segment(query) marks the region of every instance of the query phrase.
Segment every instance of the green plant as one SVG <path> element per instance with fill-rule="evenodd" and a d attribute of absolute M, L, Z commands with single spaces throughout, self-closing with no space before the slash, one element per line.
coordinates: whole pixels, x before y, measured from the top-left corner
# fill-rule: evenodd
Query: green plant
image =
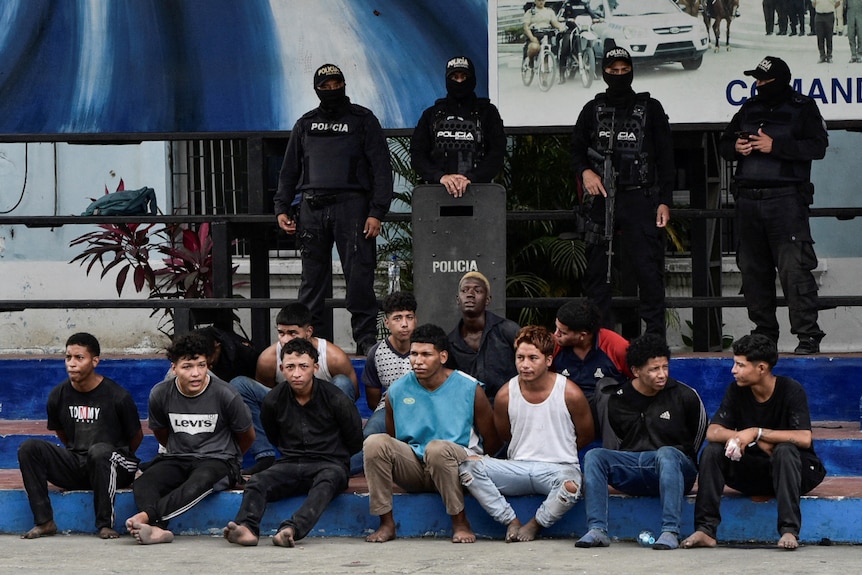
<path fill-rule="evenodd" d="M 400 278 L 402 289 L 406 291 L 413 291 L 413 259 L 412 226 L 410 221 L 397 222 L 391 221 L 386 221 L 382 224 L 380 236 L 383 242 L 378 251 L 378 263 L 385 266 L 394 255 L 400 267 Z M 410 208 L 412 204 L 412 189 L 420 183 L 420 178 L 412 168 L 409 153 L 410 137 L 406 136 L 388 138 L 392 167 L 395 178 L 396 187 L 393 204 L 397 208 Z M 385 286 L 380 289 L 381 295 L 385 295 L 386 290 Z"/>
<path fill-rule="evenodd" d="M 580 240 L 560 239 L 560 235 L 571 230 L 571 222 L 561 221 L 530 220 L 507 226 L 507 297 L 566 297 L 580 294 L 580 279 L 586 266 L 584 242 Z M 568 146 L 568 137 L 560 135 L 520 135 L 510 137 L 507 156 L 503 171 L 497 181 L 507 189 L 507 208 L 511 211 L 546 210 L 570 210 L 579 203 L 576 180 L 571 173 L 571 158 Z M 518 321 L 522 326 L 530 323 L 548 325 L 553 323 L 554 310 L 527 307 L 520 310 Z"/>

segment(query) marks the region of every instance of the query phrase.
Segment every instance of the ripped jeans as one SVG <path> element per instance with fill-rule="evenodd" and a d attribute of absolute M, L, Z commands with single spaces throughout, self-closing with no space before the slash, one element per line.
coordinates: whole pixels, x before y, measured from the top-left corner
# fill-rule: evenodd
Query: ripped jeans
<path fill-rule="evenodd" d="M 550 527 L 574 506 L 581 494 L 582 475 L 578 464 L 560 464 L 530 461 L 502 460 L 487 456 L 480 459 L 468 459 L 462 462 L 459 467 L 461 483 L 495 521 L 507 525 L 516 518 L 515 512 L 504 496 L 514 496 L 540 494 L 547 496 L 535 515 L 536 521 L 543 527 Z M 571 493 L 564 486 L 566 481 L 573 481 L 577 486 L 577 492 Z"/>

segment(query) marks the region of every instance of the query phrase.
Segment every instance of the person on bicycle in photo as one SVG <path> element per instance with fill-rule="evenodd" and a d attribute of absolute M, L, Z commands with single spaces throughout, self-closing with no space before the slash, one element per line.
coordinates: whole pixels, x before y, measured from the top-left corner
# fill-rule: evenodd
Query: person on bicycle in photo
<path fill-rule="evenodd" d="M 597 17 L 590 10 L 588 6 L 589 0 L 566 0 L 562 6 L 557 16 L 558 20 L 566 27 L 568 31 L 562 35 L 559 45 L 559 83 L 564 84 L 566 80 L 565 69 L 569 55 L 577 58 L 575 44 L 575 40 L 579 33 L 575 20 L 578 16 L 587 15 L 593 18 Z"/>
<path fill-rule="evenodd" d="M 532 8 L 526 9 L 523 19 L 523 26 L 526 39 L 524 50 L 524 57 L 529 59 L 529 65 L 532 69 L 536 56 L 539 54 L 542 31 L 553 28 L 559 31 L 564 31 L 565 27 L 557 18 L 556 14 L 553 9 L 546 7 L 546 0 L 536 0 Z"/>

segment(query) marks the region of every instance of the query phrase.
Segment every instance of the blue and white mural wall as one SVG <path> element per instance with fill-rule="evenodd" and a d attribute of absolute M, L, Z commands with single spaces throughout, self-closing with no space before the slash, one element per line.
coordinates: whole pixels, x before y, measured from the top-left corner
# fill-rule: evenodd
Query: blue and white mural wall
<path fill-rule="evenodd" d="M 300 0 L 5 0 L 0 3 L 0 134 L 174 133 L 289 130 L 300 115 L 318 104 L 311 86 L 312 71 L 327 61 L 342 66 L 351 99 L 374 110 L 386 128 L 411 128 L 423 109 L 444 93 L 444 62 L 453 55 L 469 55 L 480 70 L 488 70 L 488 0 L 319 0 L 313 3 Z M 488 94 L 487 80 L 481 77 L 477 92 Z"/>

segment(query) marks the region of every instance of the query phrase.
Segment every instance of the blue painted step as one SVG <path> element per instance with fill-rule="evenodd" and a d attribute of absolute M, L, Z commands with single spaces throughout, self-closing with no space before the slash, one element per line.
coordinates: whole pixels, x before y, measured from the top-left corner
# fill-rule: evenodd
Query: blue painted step
<path fill-rule="evenodd" d="M 802 501 L 803 524 L 800 537 L 803 542 L 819 542 L 823 537 L 838 543 L 861 543 L 862 539 L 856 520 L 862 513 L 862 497 L 804 497 Z M 723 520 L 718 533 L 720 541 L 777 541 L 775 500 L 759 502 L 740 496 L 725 496 L 721 508 Z M 437 494 L 396 494 L 394 500 L 394 511 L 400 537 L 435 536 L 448 538 L 451 534 L 450 520 Z M 310 536 L 344 536 L 363 537 L 377 527 L 377 518 L 369 515 L 367 494 L 341 494 L 327 509 Z M 633 540 L 643 528 L 657 532 L 660 528 L 660 504 L 658 498 L 611 495 L 609 503 L 609 532 L 612 537 Z M 186 513 L 173 520 L 169 527 L 177 534 L 219 534 L 228 521 L 233 520 L 241 501 L 241 492 L 231 491 L 212 495 Z M 92 493 L 78 491 L 51 495 L 56 521 L 61 531 L 94 532 L 93 522 Z M 32 517 L 24 492 L 20 490 L 0 490 L 0 533 L 22 533 L 32 527 Z M 559 522 L 541 534 L 546 537 L 580 537 L 586 530 L 585 508 L 582 500 Z M 491 519 L 471 497 L 466 498 L 466 510 L 473 529 L 480 538 L 503 539 L 505 528 Z M 301 505 L 301 498 L 296 497 L 269 504 L 260 529 L 263 536 L 272 535 L 280 522 Z M 116 501 L 117 529 L 123 531 L 122 522 L 137 511 L 130 491 L 119 492 Z M 540 497 L 520 497 L 510 499 L 522 522 L 533 515 L 541 502 Z M 688 535 L 693 529 L 694 497 L 687 497 L 683 511 L 682 535 Z"/>

